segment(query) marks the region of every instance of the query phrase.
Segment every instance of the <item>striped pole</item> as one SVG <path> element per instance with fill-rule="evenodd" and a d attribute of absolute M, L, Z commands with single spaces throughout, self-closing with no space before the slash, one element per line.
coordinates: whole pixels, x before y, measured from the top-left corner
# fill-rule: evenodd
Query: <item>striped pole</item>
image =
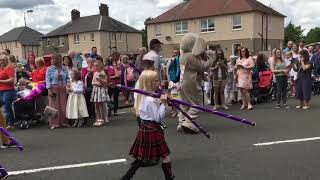
<path fill-rule="evenodd" d="M 186 106 L 205 112 L 219 116 L 224 118 L 242 123 L 247 125 L 254 126 L 256 125 L 256 123 L 246 119 L 241 118 L 215 110 L 197 105 L 186 102 L 179 100 L 170 98 L 169 101 L 176 104 Z M 147 92 L 139 89 L 135 89 L 130 87 L 119 85 L 116 86 L 119 88 L 125 90 L 130 91 L 148 96 L 150 96 L 156 98 L 160 98 L 160 94 L 152 93 Z"/>

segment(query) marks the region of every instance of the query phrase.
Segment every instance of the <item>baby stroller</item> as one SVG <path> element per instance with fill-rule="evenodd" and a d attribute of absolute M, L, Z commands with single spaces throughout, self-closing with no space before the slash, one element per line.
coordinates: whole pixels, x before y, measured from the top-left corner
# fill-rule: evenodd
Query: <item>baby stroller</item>
<path fill-rule="evenodd" d="M 19 124 L 20 128 L 24 129 L 28 129 L 31 124 L 35 122 L 38 123 L 39 123 L 41 119 L 41 115 L 37 115 L 36 112 L 36 101 L 34 96 L 31 96 L 33 90 L 31 90 L 31 87 L 27 87 L 23 90 L 18 92 L 18 99 L 14 101 L 12 105 L 15 118 L 18 123 L 19 121 Z"/>
<path fill-rule="evenodd" d="M 254 82 L 253 83 L 253 88 L 250 92 L 251 100 L 253 103 L 253 104 L 258 103 L 269 102 L 272 100 L 273 86 L 273 74 L 271 70 L 265 70 L 267 71 L 263 71 L 259 72 L 259 80 Z"/>
<path fill-rule="evenodd" d="M 320 94 L 320 76 L 315 76 L 313 77 L 312 78 L 312 90 L 314 95 L 316 95 Z"/>

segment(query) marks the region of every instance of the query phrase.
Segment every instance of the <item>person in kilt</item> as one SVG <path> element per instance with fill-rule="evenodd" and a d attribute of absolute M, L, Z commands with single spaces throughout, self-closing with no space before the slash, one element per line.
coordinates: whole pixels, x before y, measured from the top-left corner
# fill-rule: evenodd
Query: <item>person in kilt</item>
<path fill-rule="evenodd" d="M 138 132 L 137 136 L 130 150 L 130 155 L 135 159 L 132 163 L 131 166 L 127 172 L 122 178 L 121 180 L 130 180 L 138 169 L 143 166 L 144 161 L 158 161 L 162 158 L 162 169 L 166 180 L 173 180 L 174 176 L 171 169 L 171 161 L 169 155 L 171 153 L 165 140 L 163 129 L 161 127 L 161 122 L 165 115 L 166 110 L 166 106 L 168 95 L 161 95 L 160 100 L 152 97 L 142 95 L 138 94 L 135 100 L 136 102 L 137 100 L 135 112 L 140 117 L 141 121 Z M 142 72 L 140 78 L 139 89 L 149 92 L 155 92 L 158 88 L 160 84 L 157 73 L 158 72 L 150 70 L 146 70 Z"/>

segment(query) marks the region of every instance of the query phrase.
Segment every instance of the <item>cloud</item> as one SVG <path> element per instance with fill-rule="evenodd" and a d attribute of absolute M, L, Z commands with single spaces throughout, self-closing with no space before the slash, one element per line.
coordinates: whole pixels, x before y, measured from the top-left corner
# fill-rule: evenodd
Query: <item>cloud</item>
<path fill-rule="evenodd" d="M 45 5 L 54 4 L 53 0 L 0 0 L 0 8 L 5 8 L 18 10 L 32 8 L 41 5 Z"/>

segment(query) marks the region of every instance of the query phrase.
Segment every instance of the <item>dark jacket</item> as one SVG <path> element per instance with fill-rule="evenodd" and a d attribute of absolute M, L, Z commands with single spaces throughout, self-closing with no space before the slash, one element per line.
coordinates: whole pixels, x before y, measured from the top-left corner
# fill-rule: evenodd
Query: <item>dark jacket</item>
<path fill-rule="evenodd" d="M 228 68 L 227 64 L 227 60 L 225 59 L 217 59 L 213 62 L 211 70 L 212 74 L 212 79 L 214 80 L 218 80 L 218 69 L 221 68 L 222 80 L 226 80 L 227 78 L 227 68 Z M 217 64 L 219 61 L 220 63 L 220 64 L 218 67 Z"/>

